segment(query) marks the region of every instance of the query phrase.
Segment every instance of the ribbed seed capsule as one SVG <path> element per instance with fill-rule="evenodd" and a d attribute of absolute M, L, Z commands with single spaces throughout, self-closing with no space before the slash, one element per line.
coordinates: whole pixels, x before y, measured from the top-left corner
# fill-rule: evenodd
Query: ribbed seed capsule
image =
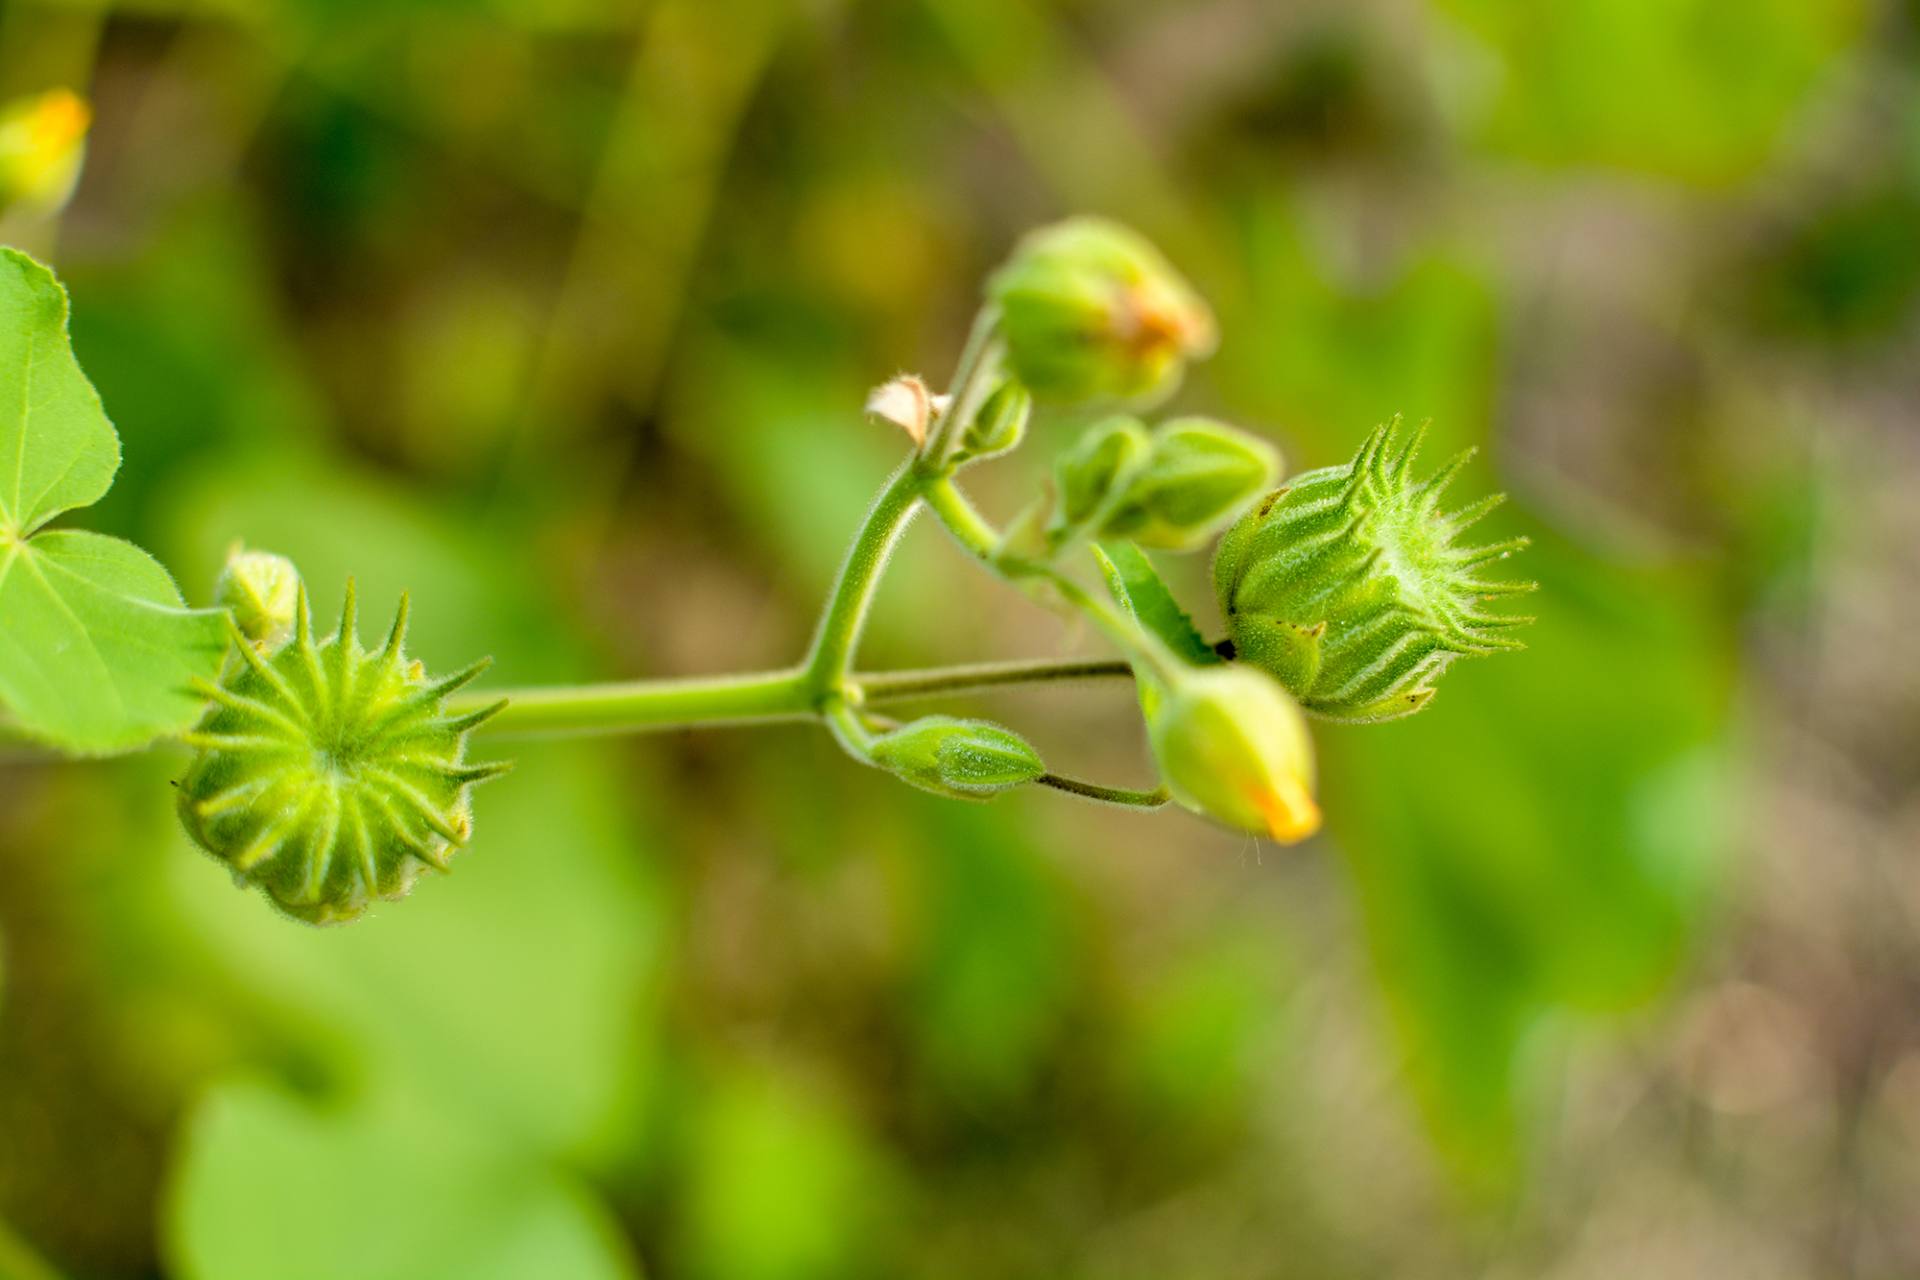
<path fill-rule="evenodd" d="M 408 607 L 405 596 L 384 645 L 375 651 L 363 650 L 357 635 L 355 593 L 350 581 L 338 632 L 316 643 L 304 585 L 299 589 L 293 641 L 269 656 L 263 654 L 235 627 L 236 660 L 219 682 L 197 686 L 214 703 L 201 725 L 184 740 L 198 751 L 179 785 L 178 810 L 189 835 L 232 870 L 238 884 L 259 886 L 281 910 L 317 925 L 356 919 L 376 900 L 403 898 L 426 867 L 445 870 L 452 852 L 469 838 L 471 786 L 506 771 L 507 763 L 465 763 L 466 736 L 505 703 L 460 716 L 444 714 L 444 699 L 485 670 L 486 660 L 435 681 L 404 654 Z"/>
<path fill-rule="evenodd" d="M 1328 719 L 1381 721 L 1417 712 L 1432 699 L 1434 680 L 1457 658 L 1525 647 L 1508 634 L 1533 619 L 1490 612 L 1486 604 L 1496 597 L 1530 591 L 1536 584 L 1488 579 L 1482 572 L 1526 545 L 1525 538 L 1476 547 L 1455 546 L 1458 535 L 1504 500 L 1497 494 L 1450 513 L 1440 510 L 1441 493 L 1473 454 L 1462 452 L 1422 483 L 1412 480 L 1412 467 L 1425 427 L 1400 444 L 1398 419 L 1374 432 L 1352 463 L 1302 474 L 1258 504 L 1224 536 L 1214 564 L 1214 583 L 1237 657 L 1273 674 L 1309 711 Z"/>

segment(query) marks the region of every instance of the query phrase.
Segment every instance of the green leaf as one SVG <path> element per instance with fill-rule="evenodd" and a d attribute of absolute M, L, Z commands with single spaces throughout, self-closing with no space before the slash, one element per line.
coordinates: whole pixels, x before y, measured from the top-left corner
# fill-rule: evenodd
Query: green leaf
<path fill-rule="evenodd" d="M 485 1125 L 455 1121 L 421 1099 L 385 1092 L 321 1110 L 273 1086 L 244 1080 L 216 1085 L 190 1117 L 170 1190 L 165 1241 L 171 1273 L 189 1280 L 335 1280 L 348 1276 L 403 1276 L 418 1280 L 510 1280 L 535 1275 L 611 1280 L 636 1274 L 606 1213 L 589 1195 L 545 1162 L 502 1145 Z"/>
<path fill-rule="evenodd" d="M 1131 543 L 1114 543 L 1092 548 L 1115 600 L 1145 628 L 1166 644 L 1178 657 L 1201 666 L 1222 662 L 1220 656 L 1208 645 L 1145 553 Z"/>
<path fill-rule="evenodd" d="M 128 749 L 192 724 L 203 704 L 188 688 L 192 676 L 213 676 L 227 645 L 219 612 L 188 610 L 166 569 L 140 548 L 103 535 L 77 531 L 39 532 L 60 513 L 93 503 L 107 492 L 119 461 L 118 441 L 96 395 L 74 359 L 67 336 L 67 295 L 48 270 L 16 250 L 0 250 L 0 620 L 0 704 L 25 733 L 78 753 Z"/>
<path fill-rule="evenodd" d="M 50 271 L 16 249 L 0 249 L 0 536 L 22 540 L 59 512 L 93 504 L 106 494 L 119 463 L 119 442 L 98 398 L 76 362 L 67 337 L 67 296 Z"/>
<path fill-rule="evenodd" d="M 86 753 L 128 749 L 188 726 L 201 714 L 203 702 L 187 688 L 191 677 L 213 675 L 228 644 L 219 612 L 187 610 L 168 572 L 142 549 L 118 539 L 84 531 L 60 530 L 5 546 L 0 562 L 0 698 L 22 729 L 59 746 Z"/>

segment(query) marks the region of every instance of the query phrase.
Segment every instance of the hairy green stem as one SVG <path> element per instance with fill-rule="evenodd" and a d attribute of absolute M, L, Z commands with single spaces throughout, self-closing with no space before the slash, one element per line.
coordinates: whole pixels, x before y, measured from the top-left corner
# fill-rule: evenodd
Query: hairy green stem
<path fill-rule="evenodd" d="M 812 719 L 818 700 L 803 668 L 724 676 L 623 682 L 460 693 L 449 701 L 449 714 L 462 714 L 505 698 L 507 705 L 480 729 L 489 734 L 562 736 L 653 731 L 702 726 Z"/>
<path fill-rule="evenodd" d="M 961 546 L 1004 580 L 1018 584 L 1044 582 L 1086 618 L 1137 665 L 1166 676 L 1179 664 L 1157 639 L 1128 622 L 1113 605 L 1089 591 L 1075 579 L 1054 566 L 1002 553 L 1001 536 L 947 475 L 927 481 L 924 496 L 928 506 Z"/>
<path fill-rule="evenodd" d="M 907 462 L 890 478 L 868 513 L 841 567 L 802 671 L 816 703 L 843 690 L 871 602 L 886 563 L 916 509 L 925 484 L 924 474 L 915 460 Z"/>
<path fill-rule="evenodd" d="M 894 474 L 870 510 L 846 558 L 805 662 L 795 668 L 730 675 L 462 693 L 449 702 L 454 713 L 472 710 L 504 697 L 508 704 L 481 732 L 522 736 L 638 732 L 698 726 L 777 722 L 829 717 L 830 705 L 876 704 L 994 688 L 1082 679 L 1128 677 L 1138 664 L 1157 671 L 1168 659 L 1112 606 L 1054 567 L 998 556 L 999 534 L 945 475 L 927 475 L 910 463 Z M 997 575 L 1016 584 L 1046 583 L 1103 631 L 1127 656 L 1126 660 L 1071 659 L 990 663 L 856 675 L 849 667 L 885 561 L 922 498 L 961 545 Z"/>
<path fill-rule="evenodd" d="M 858 674 L 853 682 L 869 705 L 998 688 L 1112 678 L 1133 678 L 1132 668 L 1126 661 L 1117 659 L 1077 658 L 1072 659 L 988 662 L 915 670 Z"/>
<path fill-rule="evenodd" d="M 1153 809 L 1162 807 L 1170 801 L 1170 792 L 1163 786 L 1148 790 L 1111 787 L 1049 772 L 1036 780 L 1037 784 L 1098 802 L 1124 807 Z"/>
<path fill-rule="evenodd" d="M 450 715 L 473 711 L 504 698 L 508 705 L 478 732 L 511 736 L 568 735 L 656 731 L 690 727 L 806 720 L 818 713 L 804 670 L 797 668 L 717 677 L 694 677 L 459 693 L 449 700 Z M 1086 680 L 1132 678 L 1131 666 L 1118 659 L 1069 659 L 993 662 L 853 675 L 847 681 L 849 694 L 867 706 L 993 689 Z"/>

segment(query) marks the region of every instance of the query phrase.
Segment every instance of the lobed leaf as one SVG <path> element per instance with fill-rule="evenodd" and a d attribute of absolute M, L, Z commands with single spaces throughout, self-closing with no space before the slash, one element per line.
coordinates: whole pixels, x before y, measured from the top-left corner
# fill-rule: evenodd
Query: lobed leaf
<path fill-rule="evenodd" d="M 47 522 L 64 512 L 92 504 L 107 492 L 119 463 L 119 442 L 96 394 L 73 356 L 67 333 L 68 297 L 50 271 L 16 249 L 0 249 L 0 706 L 22 732 L 68 750 L 91 753 L 128 749 L 191 725 L 203 708 L 190 683 L 214 675 L 227 646 L 220 612 L 187 609 L 168 572 L 144 550 L 118 539 L 82 531 L 42 531 Z"/>

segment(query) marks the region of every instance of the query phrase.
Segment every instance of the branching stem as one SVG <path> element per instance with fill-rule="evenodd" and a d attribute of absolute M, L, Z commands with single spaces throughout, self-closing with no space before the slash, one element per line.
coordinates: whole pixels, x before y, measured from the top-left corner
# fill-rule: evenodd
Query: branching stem
<path fill-rule="evenodd" d="M 955 439 L 998 377 L 1002 353 L 991 308 L 977 320 L 949 394 L 948 411 L 938 418 L 927 442 L 890 477 L 868 511 L 840 567 L 805 658 L 793 668 L 714 677 L 642 681 L 461 694 L 449 702 L 455 715 L 506 697 L 507 706 L 483 728 L 495 734 L 534 736 L 657 731 L 695 726 L 810 721 L 823 724 L 850 755 L 868 761 L 874 734 L 862 711 L 869 705 L 1005 687 L 1082 679 L 1131 677 L 1137 668 L 1159 672 L 1174 660 L 1152 637 L 1128 622 L 1115 607 L 1054 566 L 1000 554 L 1001 536 L 953 484 Z M 863 675 L 853 672 L 858 645 L 887 561 L 922 503 L 926 504 L 966 551 L 1001 579 L 1023 587 L 1045 586 L 1094 623 L 1125 655 L 1125 660 L 1078 659 L 993 663 Z M 1097 801 L 1135 807 L 1164 804 L 1165 792 L 1114 788 L 1051 774 L 1039 780 L 1044 785 Z"/>

